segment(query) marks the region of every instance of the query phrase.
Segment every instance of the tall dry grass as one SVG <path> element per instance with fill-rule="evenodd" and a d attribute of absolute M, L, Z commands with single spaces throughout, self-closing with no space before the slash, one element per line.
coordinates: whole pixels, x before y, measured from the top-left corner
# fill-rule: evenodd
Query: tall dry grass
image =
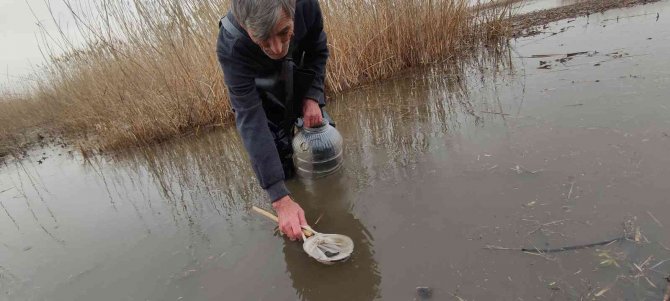
<path fill-rule="evenodd" d="M 44 50 L 48 57 L 48 63 L 27 98 L 0 101 L 0 128 L 15 123 L 17 127 L 7 127 L 8 133 L 23 127 L 44 125 L 61 130 L 66 136 L 91 137 L 83 147 L 94 149 L 113 149 L 159 141 L 206 127 L 221 125 L 230 120 L 231 113 L 221 72 L 214 52 L 219 19 L 229 8 L 227 0 L 98 0 L 79 6 L 69 6 L 76 22 L 76 27 L 85 40 L 84 44 L 72 43 L 63 31 L 44 33 Z M 334 93 L 372 81 L 387 78 L 405 69 L 455 58 L 476 50 L 481 45 L 504 36 L 507 31 L 507 6 L 484 10 L 475 10 L 469 7 L 467 0 L 321 0 L 331 54 L 326 79 L 327 93 Z M 63 50 L 64 55 L 48 55 Z M 20 119 L 26 119 L 33 122 L 16 122 Z"/>
<path fill-rule="evenodd" d="M 3 92 L 0 96 L 0 163 L 2 158 L 10 154 L 16 154 L 27 146 L 30 142 L 40 140 L 42 136 L 37 132 L 38 128 L 54 128 L 45 121 L 54 119 L 50 115 L 51 109 L 42 105 L 50 105 L 39 100 L 32 94 Z"/>

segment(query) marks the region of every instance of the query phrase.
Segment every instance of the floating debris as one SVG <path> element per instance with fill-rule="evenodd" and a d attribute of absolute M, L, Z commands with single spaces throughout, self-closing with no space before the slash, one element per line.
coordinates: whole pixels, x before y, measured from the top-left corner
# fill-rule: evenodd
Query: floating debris
<path fill-rule="evenodd" d="M 596 51 L 580 51 L 578 52 L 574 52 L 562 54 L 538 54 L 532 55 L 528 58 L 540 58 L 555 57 L 559 56 L 559 58 L 553 60 L 564 65 L 569 61 L 570 61 L 576 57 L 582 55 L 588 55 L 586 56 L 591 57 L 599 53 Z M 538 69 L 551 69 L 552 65 L 551 66 L 551 61 L 540 60 Z"/>
<path fill-rule="evenodd" d="M 662 223 L 649 211 L 647 211 L 647 213 L 657 225 L 661 228 L 663 228 L 664 227 Z"/>
<path fill-rule="evenodd" d="M 535 54 L 533 55 L 532 55 L 528 58 L 543 58 L 555 56 L 562 56 L 565 54 Z"/>
<path fill-rule="evenodd" d="M 609 251 L 602 251 L 597 254 L 597 256 L 601 258 L 601 260 L 599 264 L 602 266 L 615 266 L 620 269 L 620 266 L 617 261 L 617 260 L 618 259 L 611 255 Z"/>
<path fill-rule="evenodd" d="M 559 59 L 557 61 L 563 64 L 564 64 L 569 61 L 573 59 L 573 57 L 567 57 Z"/>
<path fill-rule="evenodd" d="M 543 171 L 543 169 L 536 170 L 530 171 L 532 170 L 528 170 L 519 165 L 514 166 L 516 167 L 510 168 L 510 169 L 514 171 L 518 174 L 535 174 L 539 172 Z"/>
<path fill-rule="evenodd" d="M 511 114 L 498 112 L 484 111 L 480 111 L 480 113 L 492 114 L 505 116 L 509 116 Z"/>
<path fill-rule="evenodd" d="M 567 57 L 571 57 L 584 54 L 588 54 L 590 52 L 586 51 L 580 51 L 582 52 L 577 52 L 569 53 L 568 52 Z"/>
<path fill-rule="evenodd" d="M 608 288 L 605 288 L 601 290 L 595 294 L 594 295 L 595 297 L 599 297 L 603 295 L 605 293 L 611 289 L 611 287 L 606 287 Z"/>
<path fill-rule="evenodd" d="M 616 51 L 605 55 L 614 58 L 622 58 L 626 56 L 629 56 L 629 53 L 625 52 L 620 52 Z"/>
<path fill-rule="evenodd" d="M 424 286 L 418 286 L 420 287 L 416 287 L 417 294 L 422 298 L 425 299 L 429 298 L 432 296 L 433 292 L 432 288 Z"/>
<path fill-rule="evenodd" d="M 540 67 L 539 65 L 538 69 L 550 69 L 551 67 L 551 63 L 550 65 L 549 61 L 539 61 Z"/>
<path fill-rule="evenodd" d="M 485 246 L 485 249 L 496 250 L 508 250 L 539 254 L 546 253 L 553 253 L 566 251 L 583 249 L 598 246 L 604 245 L 608 245 L 616 242 L 625 240 L 631 238 L 627 236 L 622 236 L 615 238 L 611 239 L 593 243 L 577 245 L 560 247 L 556 248 L 510 248 L 491 245 Z"/>

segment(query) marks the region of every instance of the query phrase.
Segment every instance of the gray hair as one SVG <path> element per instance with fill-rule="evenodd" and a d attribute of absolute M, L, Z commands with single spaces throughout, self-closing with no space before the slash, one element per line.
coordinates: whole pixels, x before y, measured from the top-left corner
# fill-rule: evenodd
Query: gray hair
<path fill-rule="evenodd" d="M 294 16 L 296 0 L 232 0 L 232 11 L 239 24 L 248 29 L 254 31 L 254 38 L 265 40 L 269 38 L 273 28 L 282 16 L 282 12 L 286 13 L 292 20 Z"/>

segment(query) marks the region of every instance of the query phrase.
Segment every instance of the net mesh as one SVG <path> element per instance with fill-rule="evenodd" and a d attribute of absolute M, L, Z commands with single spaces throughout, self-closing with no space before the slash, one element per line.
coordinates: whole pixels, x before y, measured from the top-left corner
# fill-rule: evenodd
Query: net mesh
<path fill-rule="evenodd" d="M 348 236 L 337 234 L 329 234 L 319 233 L 310 228 L 306 228 L 315 234 L 309 237 L 303 237 L 304 241 L 303 246 L 304 251 L 311 257 L 324 264 L 330 264 L 347 260 L 352 254 L 354 246 L 353 241 Z"/>

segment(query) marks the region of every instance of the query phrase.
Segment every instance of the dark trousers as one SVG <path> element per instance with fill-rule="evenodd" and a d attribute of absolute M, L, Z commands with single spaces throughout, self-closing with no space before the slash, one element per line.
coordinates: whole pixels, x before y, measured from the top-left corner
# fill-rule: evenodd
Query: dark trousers
<path fill-rule="evenodd" d="M 268 126 L 273 136 L 282 165 L 286 179 L 293 177 L 295 172 L 292 158 L 293 154 L 292 143 L 293 133 L 295 121 L 300 116 L 303 98 L 309 87 L 314 80 L 315 76 L 314 71 L 297 68 L 290 57 L 289 57 L 282 62 L 281 71 L 277 74 L 271 74 L 266 77 L 262 77 L 256 78 L 256 86 L 261 97 L 264 110 L 268 120 Z"/>
<path fill-rule="evenodd" d="M 293 162 L 292 135 L 287 134 L 284 128 L 275 126 L 274 124 L 269 123 L 268 125 L 273 136 L 274 141 L 281 161 L 282 167 L 284 171 L 285 179 L 289 179 L 293 177 L 295 173 L 295 168 Z"/>
<path fill-rule="evenodd" d="M 293 125 L 295 120 L 290 121 L 286 120 L 285 95 L 282 85 L 276 85 L 272 87 L 258 87 L 259 94 L 261 98 L 264 111 L 268 120 L 268 127 L 272 135 L 284 171 L 285 179 L 293 178 L 294 174 L 292 139 L 292 133 L 287 130 L 293 131 L 293 126 L 287 127 L 287 122 Z"/>

